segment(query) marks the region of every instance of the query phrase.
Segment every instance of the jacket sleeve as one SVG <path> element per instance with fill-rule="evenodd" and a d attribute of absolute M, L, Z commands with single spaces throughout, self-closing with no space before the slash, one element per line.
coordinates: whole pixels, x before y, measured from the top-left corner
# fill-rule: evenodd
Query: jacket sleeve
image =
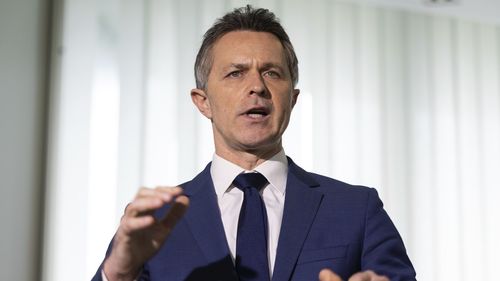
<path fill-rule="evenodd" d="M 372 188 L 368 194 L 365 222 L 365 227 L 361 265 L 362 270 L 372 270 L 378 274 L 387 276 L 392 281 L 409 281 L 416 280 L 416 273 L 406 252 L 402 239 L 393 223 L 386 212 L 376 190 Z"/>
<path fill-rule="evenodd" d="M 91 281 L 109 281 L 105 279 L 105 276 L 103 271 L 103 267 L 104 261 L 103 261 L 96 272 Z M 134 281 L 150 281 L 149 274 L 149 270 L 148 272 L 147 266 L 143 266 L 139 275 Z M 113 241 L 111 241 L 106 252 L 105 260 L 108 257 L 112 250 L 112 247 Z"/>

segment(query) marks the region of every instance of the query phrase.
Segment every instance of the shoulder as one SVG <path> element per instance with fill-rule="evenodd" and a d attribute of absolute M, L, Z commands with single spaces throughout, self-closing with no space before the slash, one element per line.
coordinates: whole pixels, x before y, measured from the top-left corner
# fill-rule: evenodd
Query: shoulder
<path fill-rule="evenodd" d="M 348 183 L 323 175 L 312 172 L 308 172 L 293 162 L 293 160 L 289 158 L 289 172 L 295 176 L 300 180 L 318 191 L 323 193 L 326 195 L 332 194 L 341 195 L 360 196 L 364 197 L 372 195 L 378 197 L 377 191 L 374 188 L 360 185 L 356 185 Z"/>
<path fill-rule="evenodd" d="M 212 162 L 209 162 L 201 172 L 197 174 L 194 178 L 179 185 L 181 187 L 184 189 L 184 193 L 189 196 L 197 193 L 203 189 L 203 187 L 209 186 L 213 186 L 212 181 L 212 180 L 210 171 Z"/>
<path fill-rule="evenodd" d="M 308 172 L 311 177 L 315 179 L 319 183 L 318 187 L 321 191 L 326 192 L 332 192 L 334 191 L 338 192 L 361 193 L 365 193 L 375 191 L 375 188 L 359 185 L 349 183 L 323 175 L 318 174 L 310 172 Z"/>
<path fill-rule="evenodd" d="M 315 190 L 323 194 L 323 200 L 329 203 L 330 206 L 336 206 L 351 210 L 355 210 L 366 213 L 367 212 L 372 212 L 383 207 L 383 204 L 375 188 L 364 186 L 351 184 L 335 179 L 326 176 L 313 173 L 308 173 L 319 183 Z"/>

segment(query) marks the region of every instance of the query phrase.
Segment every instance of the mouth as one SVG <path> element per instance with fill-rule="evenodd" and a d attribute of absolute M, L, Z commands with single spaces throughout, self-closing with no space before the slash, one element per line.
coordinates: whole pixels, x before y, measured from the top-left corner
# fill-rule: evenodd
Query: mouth
<path fill-rule="evenodd" d="M 264 118 L 270 114 L 270 110 L 268 108 L 262 107 L 257 107 L 249 109 L 245 113 L 244 111 L 244 115 L 250 118 L 255 119 L 260 119 Z"/>

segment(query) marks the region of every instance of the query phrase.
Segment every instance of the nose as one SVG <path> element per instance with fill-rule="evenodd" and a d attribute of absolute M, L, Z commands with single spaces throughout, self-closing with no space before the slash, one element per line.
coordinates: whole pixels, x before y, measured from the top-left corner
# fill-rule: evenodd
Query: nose
<path fill-rule="evenodd" d="M 255 94 L 261 96 L 265 96 L 267 93 L 267 88 L 264 80 L 260 73 L 256 71 L 257 72 L 252 72 L 252 73 L 249 78 L 249 94 Z"/>

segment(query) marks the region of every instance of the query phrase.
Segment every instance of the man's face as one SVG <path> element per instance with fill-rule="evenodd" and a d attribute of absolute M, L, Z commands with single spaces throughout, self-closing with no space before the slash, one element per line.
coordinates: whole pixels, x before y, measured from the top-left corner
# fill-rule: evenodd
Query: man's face
<path fill-rule="evenodd" d="M 226 34 L 217 41 L 212 50 L 213 63 L 208 79 L 206 92 L 198 89 L 192 91 L 193 100 L 203 114 L 212 121 L 216 151 L 242 151 L 263 154 L 273 154 L 281 150 L 281 137 L 288 124 L 291 112 L 300 90 L 293 90 L 292 82 L 283 48 L 279 40 L 274 35 L 264 32 L 242 31 L 234 31 Z"/>

